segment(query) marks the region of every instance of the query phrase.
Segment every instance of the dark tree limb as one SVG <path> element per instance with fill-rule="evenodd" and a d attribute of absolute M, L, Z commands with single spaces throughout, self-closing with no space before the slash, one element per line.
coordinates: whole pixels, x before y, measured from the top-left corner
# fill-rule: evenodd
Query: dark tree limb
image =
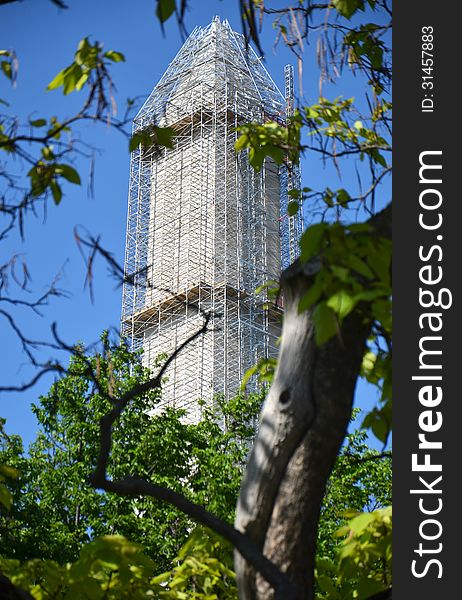
<path fill-rule="evenodd" d="M 376 594 L 375 594 L 367 599 L 368 600 L 392 600 L 392 587 L 388 589 L 383 591 Z"/>
<path fill-rule="evenodd" d="M 4 600 L 34 600 L 32 596 L 26 591 L 21 589 L 13 584 L 6 576 L 0 573 L 0 597 Z"/>

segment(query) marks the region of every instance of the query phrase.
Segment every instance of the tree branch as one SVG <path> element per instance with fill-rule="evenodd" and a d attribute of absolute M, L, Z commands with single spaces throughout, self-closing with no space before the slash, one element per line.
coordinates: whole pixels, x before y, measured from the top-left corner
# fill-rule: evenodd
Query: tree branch
<path fill-rule="evenodd" d="M 173 505 L 196 521 L 208 527 L 229 541 L 242 555 L 268 582 L 276 591 L 276 598 L 283 600 L 296 600 L 294 588 L 286 576 L 270 561 L 266 558 L 255 544 L 244 534 L 206 510 L 202 507 L 188 500 L 185 496 L 165 487 L 134 477 L 128 477 L 120 480 L 112 481 L 107 479 L 107 468 L 110 457 L 113 427 L 131 400 L 147 391 L 160 388 L 165 371 L 182 350 L 195 339 L 206 332 L 211 315 L 204 315 L 204 325 L 182 343 L 167 359 L 155 377 L 130 389 L 119 398 L 115 398 L 99 389 L 99 391 L 111 401 L 114 408 L 100 419 L 100 449 L 97 460 L 96 468 L 90 478 L 90 483 L 96 488 L 126 496 L 134 497 L 145 495 L 165 501 Z M 99 381 L 94 377 L 95 382 L 99 388 Z"/>

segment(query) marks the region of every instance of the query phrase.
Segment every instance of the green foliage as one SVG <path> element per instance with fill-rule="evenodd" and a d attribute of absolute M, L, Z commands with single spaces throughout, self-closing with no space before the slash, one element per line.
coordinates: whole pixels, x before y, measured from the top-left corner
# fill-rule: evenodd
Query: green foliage
<path fill-rule="evenodd" d="M 6 462 L 0 462 L 0 514 L 5 510 L 9 512 L 12 506 L 13 497 L 11 491 L 8 489 L 7 482 L 11 482 L 18 478 L 18 470 L 8 464 L 11 459 L 11 457 L 5 455 L 2 459 Z M 4 431 L 5 419 L 0 419 L 0 448 L 2 448 L 9 443 L 9 438 Z"/>
<path fill-rule="evenodd" d="M 19 479 L 6 484 L 14 500 L 11 513 L 0 516 L 0 555 L 22 560 L 41 557 L 59 562 L 75 560 L 82 544 L 95 536 L 117 533 L 142 544 L 154 561 L 158 570 L 167 568 L 192 527 L 192 522 L 179 511 L 162 502 L 147 498 L 130 499 L 97 492 L 88 483 L 98 453 L 99 419 L 110 407 L 109 401 L 97 389 L 89 372 L 95 374 L 104 393 L 121 394 L 146 380 L 150 373 L 140 366 L 138 357 L 129 353 L 124 345 L 113 347 L 103 335 L 103 353 L 88 357 L 78 352 L 71 362 L 68 375 L 56 382 L 34 408 L 41 429 L 25 457 L 20 438 L 11 435 L 0 450 L 0 464 L 7 464 L 18 469 Z M 239 396 L 227 402 L 218 397 L 213 408 L 204 407 L 201 421 L 195 425 L 184 422 L 184 411 L 170 409 L 153 414 L 161 397 L 157 389 L 135 398 L 114 429 L 112 453 L 108 473 L 113 478 L 135 475 L 184 493 L 191 499 L 205 506 L 223 518 L 233 520 L 240 480 L 261 402 L 259 395 Z"/>
<path fill-rule="evenodd" d="M 291 201 L 288 205 L 288 214 L 289 216 L 293 216 L 297 214 L 300 208 L 299 203 L 295 201 Z"/>
<path fill-rule="evenodd" d="M 321 96 L 317 103 L 303 108 L 290 118 L 286 126 L 273 122 L 263 124 L 248 123 L 236 128 L 240 135 L 235 145 L 236 152 L 249 148 L 249 162 L 257 171 L 261 169 L 265 157 L 270 156 L 278 165 L 286 161 L 298 164 L 301 153 L 310 147 L 301 141 L 304 128 L 308 129 L 308 136 L 323 134 L 329 141 L 339 142 L 354 148 L 362 160 L 367 156 L 375 163 L 384 168 L 388 166 L 382 152 L 391 150 L 390 145 L 386 139 L 378 133 L 376 127 L 368 127 L 361 121 L 356 119 L 356 114 L 353 97 L 349 99 L 337 98 L 331 101 Z M 347 190 L 341 188 L 335 192 L 326 187 L 324 194 L 324 201 L 330 209 L 336 204 L 344 206 L 353 200 Z M 379 118 L 384 119 L 391 108 L 391 103 L 376 101 L 372 123 L 377 122 Z M 295 190 L 295 194 L 300 192 Z"/>
<path fill-rule="evenodd" d="M 248 369 L 244 375 L 241 384 L 241 389 L 245 389 L 249 381 L 252 377 L 256 375 L 260 383 L 266 383 L 270 384 L 272 382 L 277 363 L 277 359 L 269 357 L 270 358 L 260 358 L 257 363 Z"/>
<path fill-rule="evenodd" d="M 103 46 L 98 42 L 91 44 L 87 36 L 79 42 L 78 48 L 75 54 L 73 63 L 58 73 L 49 84 L 47 90 L 53 90 L 62 87 L 64 96 L 74 91 L 80 91 L 89 80 L 94 72 L 96 76 L 106 69 L 107 61 L 118 62 L 125 61 L 125 57 L 122 53 L 112 50 L 103 53 Z"/>
<path fill-rule="evenodd" d="M 364 10 L 364 0 L 333 0 L 332 3 L 336 10 L 345 18 L 350 19 L 359 9 Z"/>
<path fill-rule="evenodd" d="M 343 538 L 338 549 L 338 556 L 337 561 L 330 558 L 320 558 L 317 562 L 316 582 L 317 586 L 316 600 L 365 600 L 371 596 L 390 587 L 392 576 L 391 564 L 392 554 L 391 534 L 392 530 L 392 513 L 391 506 L 371 512 L 356 513 L 349 511 L 349 522 L 337 532 L 337 536 Z"/>
<path fill-rule="evenodd" d="M 318 556 L 336 559 L 336 549 L 335 532 L 342 526 L 347 524 L 347 517 L 348 511 L 360 512 L 365 511 L 370 512 L 390 505 L 392 501 L 392 463 L 390 455 L 382 456 L 375 450 L 368 447 L 366 443 L 366 431 L 359 429 L 348 435 L 346 441 L 339 455 L 327 484 L 326 493 L 322 503 L 318 533 L 317 552 Z"/>
<path fill-rule="evenodd" d="M 237 152 L 249 148 L 249 163 L 254 169 L 258 171 L 262 168 L 265 157 L 270 157 L 278 164 L 288 161 L 298 164 L 301 149 L 300 142 L 300 131 L 302 123 L 298 111 L 295 116 L 290 118 L 286 126 L 281 125 L 276 122 L 272 121 L 263 124 L 255 123 L 247 123 L 238 127 L 237 130 L 240 135 L 235 144 L 235 148 Z"/>
<path fill-rule="evenodd" d="M 54 387 L 53 393 L 42 398 L 36 413 L 45 433 L 32 445 L 30 458 L 24 457 L 18 435 L 4 440 L 0 462 L 15 463 L 20 474 L 19 480 L 9 484 L 16 500 L 12 510 L 0 525 L 2 539 L 0 569 L 17 585 L 27 590 L 37 599 L 108 598 L 120 599 L 152 597 L 183 600 L 236 600 L 231 548 L 209 531 L 195 529 L 183 548 L 178 550 L 192 524 L 181 531 L 181 516 L 148 500 L 127 501 L 100 494 L 86 488 L 86 459 L 91 463 L 97 434 L 88 404 L 77 398 L 87 390 L 88 382 L 80 371 L 84 361 L 80 358 L 72 363 L 73 375 L 63 381 L 66 388 L 73 387 L 74 393 L 67 398 Z M 232 517 L 247 447 L 254 433 L 253 421 L 259 409 L 260 398 L 238 396 L 226 403 L 218 398 L 215 410 L 205 411 L 203 420 L 195 426 L 186 425 L 172 412 L 156 416 L 147 416 L 142 425 L 158 441 L 153 450 L 159 454 L 155 466 L 159 482 L 175 485 L 180 476 L 189 490 L 192 498 L 228 519 Z M 318 545 L 319 553 L 332 562 L 337 556 L 335 530 L 348 523 L 344 515 L 348 508 L 354 512 L 386 505 L 391 499 L 391 467 L 389 459 L 378 459 L 377 453 L 366 446 L 364 431 L 351 434 L 335 466 L 321 511 Z M 151 455 L 150 440 L 145 439 L 135 419 L 131 417 L 115 435 L 111 473 L 119 478 L 124 470 L 135 474 Z M 121 391 L 134 383 L 120 376 L 128 358 L 138 382 L 147 374 L 126 350 L 112 347 L 110 353 L 96 357 L 92 363 L 99 371 L 101 383 Z M 142 544 L 146 550 L 120 536 L 102 536 L 89 543 L 86 530 L 99 522 L 98 535 L 113 530 L 123 532 Z M 346 561 L 341 583 L 344 588 L 352 583 Z M 75 514 L 78 506 L 82 528 L 75 527 Z M 340 586 L 338 567 L 332 577 L 335 585 Z M 367 547 L 368 556 L 360 555 L 363 562 L 376 551 Z M 144 398 L 145 406 L 156 402 L 155 393 L 152 399 Z M 141 448 L 129 441 L 140 438 Z M 98 410 L 100 399 L 90 408 Z M 169 529 L 161 526 L 168 519 Z"/>
<path fill-rule="evenodd" d="M 318 532 L 316 582 L 316 600 L 364 600 L 374 594 L 391 586 L 391 531 L 392 469 L 391 456 L 383 456 L 366 445 L 366 433 L 361 429 L 348 435 L 334 467 L 321 508 L 320 522 Z"/>
<path fill-rule="evenodd" d="M 122 536 L 104 536 L 84 545 L 76 562 L 63 565 L 51 560 L 31 559 L 22 564 L 17 560 L 0 558 L 0 570 L 18 587 L 29 592 L 35 600 L 80 600 L 84 598 L 90 600 L 116 600 L 142 599 L 152 596 L 150 579 L 153 573 L 153 563 L 142 551 L 140 546 L 129 541 Z"/>
<path fill-rule="evenodd" d="M 186 543 L 181 549 L 177 558 L 178 564 L 173 569 L 154 578 L 152 583 L 158 585 L 157 592 L 159 598 L 164 598 L 168 600 L 237 600 L 237 591 L 233 569 L 233 557 L 232 548 L 220 538 L 208 530 L 198 526 L 193 532 Z"/>
<path fill-rule="evenodd" d="M 354 311 L 358 311 L 362 318 L 372 324 L 371 346 L 367 349 L 363 362 L 361 375 L 380 390 L 379 406 L 374 408 L 365 418 L 363 426 L 371 429 L 378 439 L 385 443 L 391 429 L 391 359 L 390 352 L 392 332 L 391 307 L 391 241 L 372 234 L 369 226 L 363 223 L 350 225 L 319 223 L 306 230 L 301 239 L 301 261 L 309 261 L 315 256 L 320 260 L 322 267 L 315 276 L 311 287 L 300 300 L 299 311 L 313 308 L 316 341 L 320 346 L 337 334 L 344 319 Z M 387 347 L 382 347 L 384 339 Z"/>
<path fill-rule="evenodd" d="M 111 346 L 103 335 L 104 351 L 89 358 L 77 353 L 70 364 L 70 374 L 53 385 L 49 394 L 41 398 L 35 409 L 42 430 L 26 458 L 19 436 L 4 438 L 0 454 L 0 462 L 15 467 L 19 473 L 18 479 L 8 481 L 7 486 L 14 500 L 11 512 L 0 515 L 0 567 L 15 583 L 30 591 L 35 598 L 79 598 L 85 592 L 89 598 L 134 598 L 147 596 L 186 599 L 236 599 L 231 549 L 209 532 L 196 529 L 184 548 L 180 548 L 192 526 L 191 522 L 172 508 L 149 499 L 132 500 L 94 492 L 87 483 L 97 450 L 97 420 L 107 409 L 106 400 L 98 394 L 89 376 L 89 368 L 94 370 L 103 389 L 118 395 L 150 376 L 124 346 Z M 203 418 L 196 426 L 182 422 L 182 412 L 172 411 L 151 415 L 147 413 L 159 400 L 159 392 L 151 392 L 133 403 L 115 430 L 110 476 L 138 475 L 177 489 L 226 519 L 232 520 L 241 476 L 261 401 L 259 396 L 239 396 L 227 402 L 217 397 L 214 409 L 203 408 Z M 318 547 L 324 556 L 335 556 L 334 531 L 346 522 L 343 512 L 386 505 L 390 501 L 391 473 L 389 460 L 375 460 L 377 454 L 364 444 L 364 431 L 351 435 L 336 464 L 321 512 Z M 117 533 L 116 537 L 106 537 L 108 533 Z M 135 542 L 143 545 L 143 554 Z M 90 543 L 89 536 L 99 536 Z"/>
<path fill-rule="evenodd" d="M 4 50 L 0 49 L 0 69 L 6 78 L 13 84 L 15 83 L 17 72 L 17 60 L 14 51 L 8 50 Z"/>
<path fill-rule="evenodd" d="M 124 600 L 152 598 L 171 600 L 237 600 L 235 576 L 232 570 L 232 548 L 211 532 L 202 528 L 196 528 L 180 550 L 173 567 L 164 573 L 154 576 L 154 563 L 142 550 L 140 546 L 119 535 L 104 536 L 84 545 L 77 560 L 63 565 L 51 560 L 32 559 L 22 563 L 18 560 L 0 558 L 0 571 L 9 578 L 14 585 L 30 593 L 35 600 Z"/>
<path fill-rule="evenodd" d="M 390 144 L 383 136 L 379 134 L 375 125 L 377 118 L 371 118 L 372 127 L 367 127 L 362 121 L 358 120 L 353 98 L 345 99 L 339 97 L 331 101 L 321 96 L 317 103 L 309 106 L 305 106 L 301 114 L 303 118 L 303 123 L 310 131 L 310 135 L 322 133 L 328 141 L 333 140 L 354 149 L 358 152 L 361 160 L 366 156 L 370 157 L 373 162 L 384 168 L 388 167 L 382 152 L 391 151 Z M 330 191 L 332 206 L 335 198 L 337 203 L 341 205 L 351 201 L 351 197 L 345 189 L 341 188 L 335 192 Z M 377 117 L 379 113 L 382 119 L 387 116 L 391 108 L 391 103 L 377 100 L 374 113 Z"/>
<path fill-rule="evenodd" d="M 363 427 L 370 428 L 376 437 L 386 445 L 392 426 L 392 359 L 390 353 L 377 346 L 375 353 L 369 350 L 364 355 L 361 372 L 362 377 L 372 384 L 378 387 L 380 392 L 379 404 L 370 411 L 366 416 L 363 422 Z M 390 327 L 387 332 L 391 331 L 391 322 Z M 384 307 L 384 312 L 386 311 L 386 307 Z"/>
<path fill-rule="evenodd" d="M 169 19 L 171 15 L 175 12 L 176 4 L 175 0 L 157 0 L 156 15 L 162 25 L 167 19 Z"/>
<path fill-rule="evenodd" d="M 0 504 L 8 510 L 10 510 L 12 506 L 12 495 L 11 493 L 5 484 L 8 480 L 15 480 L 18 476 L 18 470 L 10 466 L 4 464 L 0 464 Z"/>
<path fill-rule="evenodd" d="M 237 600 L 232 548 L 214 533 L 202 527 L 196 527 L 173 561 L 174 566 L 159 575 L 154 575 L 154 563 L 139 546 L 118 535 L 104 536 L 84 545 L 77 560 L 60 566 L 56 561 L 35 559 L 21 563 L 17 560 L 0 558 L 0 570 L 17 586 L 27 591 L 37 600 L 76 600 L 82 598 L 93 600 L 111 599 L 118 600 L 153 597 L 168 600 Z M 334 537 L 344 538 L 332 548 L 334 557 L 327 556 L 318 560 L 316 576 L 317 591 L 315 600 L 363 600 L 373 593 L 386 589 L 391 583 L 391 509 L 387 508 L 367 513 L 349 510 L 347 523 L 335 533 Z"/>
<path fill-rule="evenodd" d="M 76 169 L 70 165 L 57 163 L 52 146 L 45 146 L 42 150 L 42 155 L 44 160 L 38 160 L 28 173 L 31 184 L 31 193 L 33 197 L 38 197 L 45 193 L 49 187 L 55 204 L 59 204 L 62 198 L 62 190 L 59 181 L 63 179 L 69 182 L 77 185 L 81 184 L 80 176 Z"/>
<path fill-rule="evenodd" d="M 172 148 L 176 131 L 171 127 L 160 127 L 153 125 L 151 125 L 146 128 L 133 134 L 129 143 L 129 151 L 132 152 L 140 146 L 145 150 L 146 150 L 152 147 L 161 147 Z"/>
<path fill-rule="evenodd" d="M 308 261 L 315 255 L 319 257 L 324 268 L 316 275 L 313 286 L 301 300 L 299 310 L 305 310 L 315 305 L 328 307 L 340 324 L 356 307 L 370 318 L 378 322 L 384 331 L 390 332 L 391 322 L 391 306 L 390 302 L 391 288 L 391 241 L 372 235 L 367 224 L 348 225 L 320 223 L 309 228 L 301 237 L 301 261 Z M 325 342 L 336 333 L 332 327 L 330 335 Z M 322 317 L 327 318 L 327 312 Z"/>
<path fill-rule="evenodd" d="M 83 38 L 79 44 L 72 63 L 57 74 L 47 87 L 48 91 L 61 87 L 65 95 L 87 86 L 88 96 L 81 110 L 75 115 L 63 121 L 54 116 L 48 119 L 41 117 L 31 119 L 22 126 L 14 115 L 0 114 L 0 150 L 14 157 L 21 157 L 29 168 L 27 174 L 30 184 L 29 188 L 25 187 L 24 195 L 19 203 L 14 200 L 4 202 L 5 213 L 20 214 L 39 199 L 51 197 L 57 206 L 62 200 L 64 180 L 76 185 L 81 185 L 81 178 L 75 167 L 71 164 L 80 153 L 74 144 L 71 126 L 80 120 L 87 120 L 110 122 L 109 117 L 114 118 L 116 113 L 116 106 L 113 94 L 114 87 L 109 71 L 109 64 L 125 61 L 123 54 L 115 50 L 103 51 L 103 46 L 99 42 L 91 43 L 88 38 Z M 0 66 L 4 74 L 15 84 L 17 70 L 17 60 L 13 51 L 0 50 Z M 7 169 L 11 182 L 16 177 L 10 164 Z M 121 129 L 121 122 L 113 121 L 114 125 Z M 17 191 L 14 185 L 13 199 Z M 5 101 L 0 101 L 4 105 L 9 106 Z M 69 134 L 64 140 L 63 133 Z M 34 146 L 37 150 L 34 156 Z M 22 224 L 22 215 L 19 220 Z"/>

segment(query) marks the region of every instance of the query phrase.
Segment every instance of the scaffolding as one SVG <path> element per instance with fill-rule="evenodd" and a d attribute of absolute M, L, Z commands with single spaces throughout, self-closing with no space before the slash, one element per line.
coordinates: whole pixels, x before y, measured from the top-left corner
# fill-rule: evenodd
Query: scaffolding
<path fill-rule="evenodd" d="M 131 156 L 122 316 L 122 335 L 128 339 L 132 349 L 143 348 L 142 363 L 152 368 L 161 354 L 169 355 L 202 325 L 202 313 L 212 314 L 210 330 L 197 338 L 178 354 L 167 370 L 161 404 L 186 409 L 191 420 L 200 419 L 201 401 L 210 402 L 217 393 L 229 397 L 238 391 L 244 373 L 260 358 L 277 355 L 276 341 L 280 331 L 280 308 L 268 303 L 266 290 L 256 293 L 258 287 L 278 278 L 289 257 L 295 256 L 298 243 L 290 226 L 299 221 L 287 216 L 287 190 L 294 180 L 291 165 L 281 168 L 268 159 L 259 173 L 250 167 L 247 152 L 235 153 L 236 127 L 245 122 L 285 121 L 288 113 L 287 93 L 284 99 L 258 57 L 242 36 L 231 29 L 228 23 L 216 17 L 207 28 L 197 27 L 191 34 L 135 118 L 133 128 L 135 132 L 152 125 L 175 128 L 174 148 L 138 147 Z"/>
<path fill-rule="evenodd" d="M 299 240 L 303 230 L 303 216 L 301 202 L 298 210 L 294 215 L 289 215 L 288 206 L 291 200 L 295 200 L 288 194 L 292 190 L 301 190 L 301 174 L 299 165 L 289 162 L 280 170 L 280 177 L 281 181 L 280 190 L 280 215 L 281 225 L 280 229 L 281 239 L 281 261 L 282 269 L 286 268 L 299 257 Z M 293 116 L 295 111 L 294 70 L 292 65 L 286 65 L 284 71 L 286 114 L 286 120 Z"/>

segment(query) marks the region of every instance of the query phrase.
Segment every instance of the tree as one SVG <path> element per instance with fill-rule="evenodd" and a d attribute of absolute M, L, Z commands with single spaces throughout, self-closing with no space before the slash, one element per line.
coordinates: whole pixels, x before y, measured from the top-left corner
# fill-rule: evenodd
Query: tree
<path fill-rule="evenodd" d="M 390 274 L 391 206 L 375 214 L 375 204 L 383 181 L 391 171 L 386 156 L 390 150 L 389 51 L 387 44 L 390 11 L 386 1 L 362 0 L 347 2 L 334 0 L 328 4 L 275 8 L 245 1 L 241 3 L 245 33 L 259 48 L 258 15 L 273 15 L 280 37 L 294 50 L 302 64 L 301 46 L 317 34 L 322 89 L 343 70 L 352 70 L 366 91 L 363 103 L 338 97 L 330 101 L 323 94 L 315 104 L 300 107 L 287 126 L 246 124 L 242 127 L 237 149 L 248 152 L 256 169 L 268 155 L 278 162 L 296 162 L 301 152 L 317 154 L 343 172 L 346 159 L 354 161 L 362 184 L 332 189 L 312 190 L 308 188 L 293 191 L 294 209 L 301 200 L 321 216 L 324 221 L 308 229 L 301 241 L 301 258 L 284 273 L 281 282 L 285 311 L 280 355 L 271 389 L 261 414 L 259 431 L 249 461 L 238 504 L 235 529 L 177 493 L 138 477 L 111 478 L 108 469 L 112 439 L 127 408 L 143 391 L 160 387 L 164 367 L 147 382 L 124 391 L 106 389 L 93 368 L 90 373 L 98 394 L 104 395 L 112 407 L 100 420 L 100 450 L 92 477 L 93 486 L 121 496 L 136 497 L 142 494 L 169 501 L 189 515 L 223 535 L 237 548 L 236 569 L 240 598 L 313 597 L 316 529 L 324 490 L 349 422 L 356 380 L 360 372 L 381 389 L 381 400 L 363 422 L 385 443 L 390 429 L 390 359 L 391 353 Z M 89 46 L 80 46 L 74 63 L 59 75 L 55 83 L 68 91 L 89 85 L 91 102 L 96 102 L 96 116 L 101 106 L 91 91 L 104 74 L 105 60 L 114 60 L 97 45 Z M 63 165 L 54 154 L 34 162 L 30 174 L 32 199 L 35 192 L 51 193 L 56 201 Z M 174 12 L 182 23 L 184 3 L 175 11 L 175 3 L 158 2 L 158 15 L 162 23 Z M 1 143 L 8 152 L 16 152 L 19 139 L 8 132 Z M 27 337 L 21 337 L 26 351 L 31 345 Z M 91 258 L 102 248 L 94 242 Z M 159 132 L 153 131 L 152 141 L 159 144 Z M 193 335 L 200 335 L 208 324 L 204 315 L 204 327 Z M 43 365 L 43 369 L 59 369 L 58 365 Z M 54 124 L 48 135 L 55 136 Z"/>
<path fill-rule="evenodd" d="M 26 456 L 20 436 L 4 436 L 0 453 L 0 464 L 7 464 L 18 476 L 6 485 L 13 495 L 10 510 L 0 515 L 0 555 L 21 560 L 47 558 L 61 563 L 76 560 L 82 545 L 96 536 L 118 533 L 141 545 L 159 569 L 167 568 L 178 551 L 192 524 L 178 513 L 155 501 L 138 499 L 133 502 L 98 493 L 89 486 L 88 478 L 94 468 L 98 449 L 93 443 L 98 433 L 96 420 L 108 409 L 105 400 L 95 393 L 88 375 L 88 363 L 82 357 L 74 356 L 65 377 L 54 383 L 46 396 L 42 396 L 34 407 L 40 429 Z M 133 472 L 187 492 L 188 496 L 227 520 L 233 519 L 242 474 L 255 431 L 253 424 L 263 402 L 263 394 L 239 395 L 227 402 L 217 396 L 215 409 L 203 407 L 203 417 L 198 424 L 184 422 L 185 411 L 172 409 L 157 413 L 156 408 L 161 396 L 157 390 L 140 396 L 117 427 L 110 470 L 112 474 Z M 390 464 L 387 456 L 382 457 L 364 444 L 365 432 L 358 431 L 348 436 L 348 441 L 337 460 L 322 509 L 318 546 L 321 554 L 332 556 L 334 541 L 333 534 L 345 521 L 344 513 L 348 510 L 374 509 L 388 505 L 391 498 Z M 106 332 L 102 337 L 105 353 L 90 357 L 89 364 L 98 369 L 102 381 L 120 389 L 130 389 L 134 384 L 148 381 L 148 371 L 139 364 L 139 357 L 129 352 L 124 345 L 111 345 Z"/>
<path fill-rule="evenodd" d="M 182 598 L 181 594 L 202 599 L 214 591 L 221 598 L 235 598 L 237 593 L 232 565 L 232 548 L 208 531 L 196 527 L 184 546 L 180 548 L 193 524 L 182 515 L 153 500 L 139 498 L 133 501 L 95 492 L 87 483 L 97 454 L 94 442 L 97 433 L 94 418 L 108 410 L 104 398 L 94 392 L 88 366 L 98 370 L 100 385 L 121 390 L 147 382 L 149 373 L 140 366 L 138 356 L 131 354 L 124 345 L 111 345 L 105 333 L 103 339 L 104 354 L 73 357 L 66 377 L 56 382 L 35 408 L 42 428 L 26 457 L 19 436 L 4 437 L 0 455 L 0 464 L 14 465 L 18 477 L 7 484 L 14 500 L 8 511 L 0 510 L 0 567 L 21 587 L 36 595 L 39 589 L 58 599 L 72 590 L 81 594 L 84 577 L 98 580 L 94 598 L 99 598 L 109 584 L 115 599 L 148 590 L 162 592 L 161 597 Z M 170 410 L 160 414 L 147 415 L 146 408 L 155 409 L 160 397 L 157 390 L 139 397 L 114 432 L 113 451 L 109 472 L 115 476 L 132 471 L 148 479 L 181 489 L 190 497 L 228 519 L 232 518 L 246 456 L 254 431 L 251 424 L 259 409 L 261 396 L 237 397 L 227 404 L 218 399 L 215 412 L 204 408 L 203 420 L 197 424 L 182 423 L 183 412 Z M 376 590 L 383 589 L 383 565 L 359 574 L 337 572 L 337 546 L 334 533 L 343 525 L 349 531 L 346 509 L 355 517 L 365 508 L 373 510 L 388 504 L 391 497 L 391 471 L 388 457 L 369 449 L 364 443 L 365 432 L 358 431 L 350 435 L 336 463 L 323 505 L 318 535 L 318 572 L 319 585 L 326 581 L 344 591 L 371 587 L 370 574 L 376 573 L 380 580 L 372 579 Z M 134 574 L 124 579 L 120 571 L 129 566 Z M 361 555 L 355 547 L 346 557 L 355 565 L 351 555 Z M 381 536 L 369 545 L 385 543 Z"/>
<path fill-rule="evenodd" d="M 96 392 L 94 383 L 89 376 L 89 369 L 98 370 L 100 386 L 124 391 L 149 380 L 149 371 L 140 365 L 138 356 L 130 353 L 124 345 L 112 345 L 106 332 L 102 337 L 103 353 L 88 358 L 78 354 L 72 357 L 66 376 L 54 383 L 46 396 L 42 396 L 33 408 L 41 429 L 25 457 L 20 436 L 6 437 L 0 456 L 0 463 L 17 469 L 19 475 L 12 485 L 12 509 L 0 516 L 0 555 L 18 559 L 47 558 L 62 564 L 77 559 L 82 545 L 94 537 L 116 533 L 142 545 L 158 570 L 167 569 L 194 524 L 181 513 L 156 500 L 139 498 L 133 500 L 99 493 L 89 486 L 89 478 L 98 457 L 98 420 L 110 407 L 106 399 Z M 110 474 L 115 478 L 131 473 L 186 493 L 189 498 L 204 505 L 224 519 L 233 520 L 238 491 L 248 447 L 255 432 L 253 425 L 261 403 L 261 396 L 256 394 L 246 397 L 238 396 L 226 404 L 218 397 L 214 410 L 203 406 L 203 418 L 198 424 L 184 422 L 185 411 L 172 409 L 156 414 L 161 390 L 148 391 L 138 397 L 118 423 L 114 433 Z"/>

